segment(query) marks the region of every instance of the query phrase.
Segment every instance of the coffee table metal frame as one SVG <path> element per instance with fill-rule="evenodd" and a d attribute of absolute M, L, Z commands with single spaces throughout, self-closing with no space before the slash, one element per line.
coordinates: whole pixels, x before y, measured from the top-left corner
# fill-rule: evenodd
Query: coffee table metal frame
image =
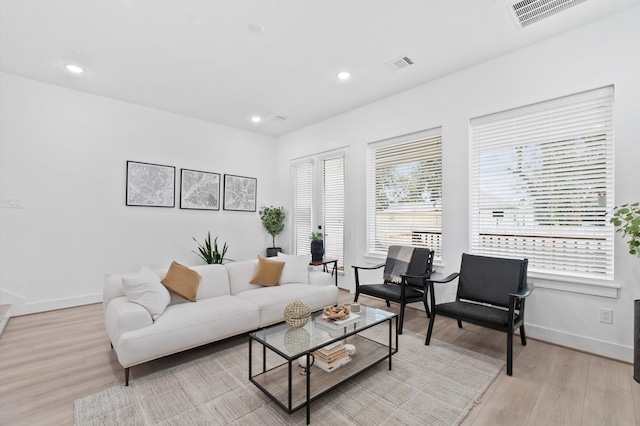
<path fill-rule="evenodd" d="M 389 370 L 392 370 L 392 356 L 398 351 L 397 314 L 361 304 L 361 321 L 338 330 L 332 330 L 315 323 L 315 318 L 322 315 L 322 311 L 314 313 L 304 328 L 294 329 L 283 323 L 268 327 L 249 334 L 249 380 L 273 400 L 280 407 L 290 414 L 306 406 L 306 422 L 310 423 L 310 403 L 357 375 L 388 359 Z M 341 340 L 355 344 L 357 352 L 350 362 L 328 373 L 316 366 L 307 369 L 307 375 L 299 375 L 298 358 L 305 356 L 307 365 L 311 363 L 312 353 L 316 350 Z M 388 322 L 388 343 L 382 343 L 359 334 L 370 328 L 379 326 Z M 253 341 L 262 346 L 262 368 L 254 376 L 253 365 Z M 274 367 L 267 369 L 267 348 L 285 361 Z M 295 342 L 287 347 L 286 338 L 287 332 L 310 337 L 308 342 Z M 294 401 L 293 391 L 304 391 L 304 397 L 297 396 Z M 312 377 L 314 385 L 312 390 Z"/>

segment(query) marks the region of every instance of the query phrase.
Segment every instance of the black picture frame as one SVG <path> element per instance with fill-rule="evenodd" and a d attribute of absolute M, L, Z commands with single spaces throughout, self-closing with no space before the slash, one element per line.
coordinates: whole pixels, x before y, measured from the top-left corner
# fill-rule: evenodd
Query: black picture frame
<path fill-rule="evenodd" d="M 256 210 L 257 194 L 257 180 L 256 178 L 224 174 L 224 191 L 223 210 L 255 212 Z"/>
<path fill-rule="evenodd" d="M 127 170 L 126 175 L 126 206 L 158 207 L 171 208 L 175 207 L 175 180 L 176 168 L 172 166 L 133 161 L 127 161 L 126 166 Z"/>
<path fill-rule="evenodd" d="M 221 182 L 219 173 L 208 172 L 188 169 L 181 169 L 180 198 L 180 209 L 206 210 L 215 211 L 220 210 L 220 187 Z"/>

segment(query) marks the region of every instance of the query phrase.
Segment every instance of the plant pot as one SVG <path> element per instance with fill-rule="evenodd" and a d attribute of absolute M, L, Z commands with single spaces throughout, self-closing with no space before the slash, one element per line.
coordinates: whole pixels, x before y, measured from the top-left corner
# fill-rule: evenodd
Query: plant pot
<path fill-rule="evenodd" d="M 325 252 L 323 244 L 323 241 L 317 241 L 319 242 L 312 241 L 311 244 L 311 249 L 312 261 L 318 261 L 322 260 Z"/>
<path fill-rule="evenodd" d="M 634 302 L 634 379 L 640 384 L 640 299 L 636 299 Z"/>
<path fill-rule="evenodd" d="M 276 257 L 278 252 L 282 252 L 282 249 L 279 247 L 271 247 L 266 249 L 266 256 L 269 257 Z"/>

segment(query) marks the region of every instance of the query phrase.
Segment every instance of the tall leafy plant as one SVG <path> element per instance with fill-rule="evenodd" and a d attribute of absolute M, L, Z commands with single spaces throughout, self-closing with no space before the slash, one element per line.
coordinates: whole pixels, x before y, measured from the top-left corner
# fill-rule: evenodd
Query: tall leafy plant
<path fill-rule="evenodd" d="M 628 244 L 630 254 L 640 257 L 640 202 L 637 202 L 629 204 L 624 204 L 613 209 L 613 216 L 610 221 L 617 229 L 617 233 L 622 233 L 623 237 L 629 237 Z"/>
<path fill-rule="evenodd" d="M 276 247 L 275 242 L 275 236 L 283 230 L 284 226 L 284 221 L 286 217 L 286 213 L 283 207 L 276 207 L 272 206 L 268 207 L 263 206 L 259 212 L 260 217 L 263 225 L 267 231 L 272 237 L 272 247 Z"/>
<path fill-rule="evenodd" d="M 211 242 L 210 232 L 208 232 L 207 236 L 202 244 L 197 241 L 194 236 L 192 237 L 198 246 L 198 251 L 192 251 L 196 254 L 207 264 L 222 264 L 226 253 L 228 249 L 228 246 L 226 242 L 224 244 L 221 251 L 219 251 L 217 241 L 218 236 L 214 240 L 213 245 Z"/>

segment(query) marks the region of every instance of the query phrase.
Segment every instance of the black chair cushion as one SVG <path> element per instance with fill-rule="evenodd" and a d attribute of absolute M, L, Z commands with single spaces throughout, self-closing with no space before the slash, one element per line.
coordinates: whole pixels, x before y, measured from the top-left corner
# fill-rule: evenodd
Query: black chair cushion
<path fill-rule="evenodd" d="M 434 309 L 437 314 L 443 315 L 470 322 L 490 325 L 493 327 L 504 328 L 508 328 L 508 311 L 493 307 L 462 301 L 438 304 Z M 515 322 L 519 321 L 519 316 L 515 312 Z"/>
<path fill-rule="evenodd" d="M 401 286 L 396 284 L 375 284 L 373 285 L 359 285 L 359 291 L 360 293 L 388 300 L 399 301 L 401 293 Z M 423 299 L 423 292 L 417 290 L 407 286 L 405 289 L 405 299 Z"/>

